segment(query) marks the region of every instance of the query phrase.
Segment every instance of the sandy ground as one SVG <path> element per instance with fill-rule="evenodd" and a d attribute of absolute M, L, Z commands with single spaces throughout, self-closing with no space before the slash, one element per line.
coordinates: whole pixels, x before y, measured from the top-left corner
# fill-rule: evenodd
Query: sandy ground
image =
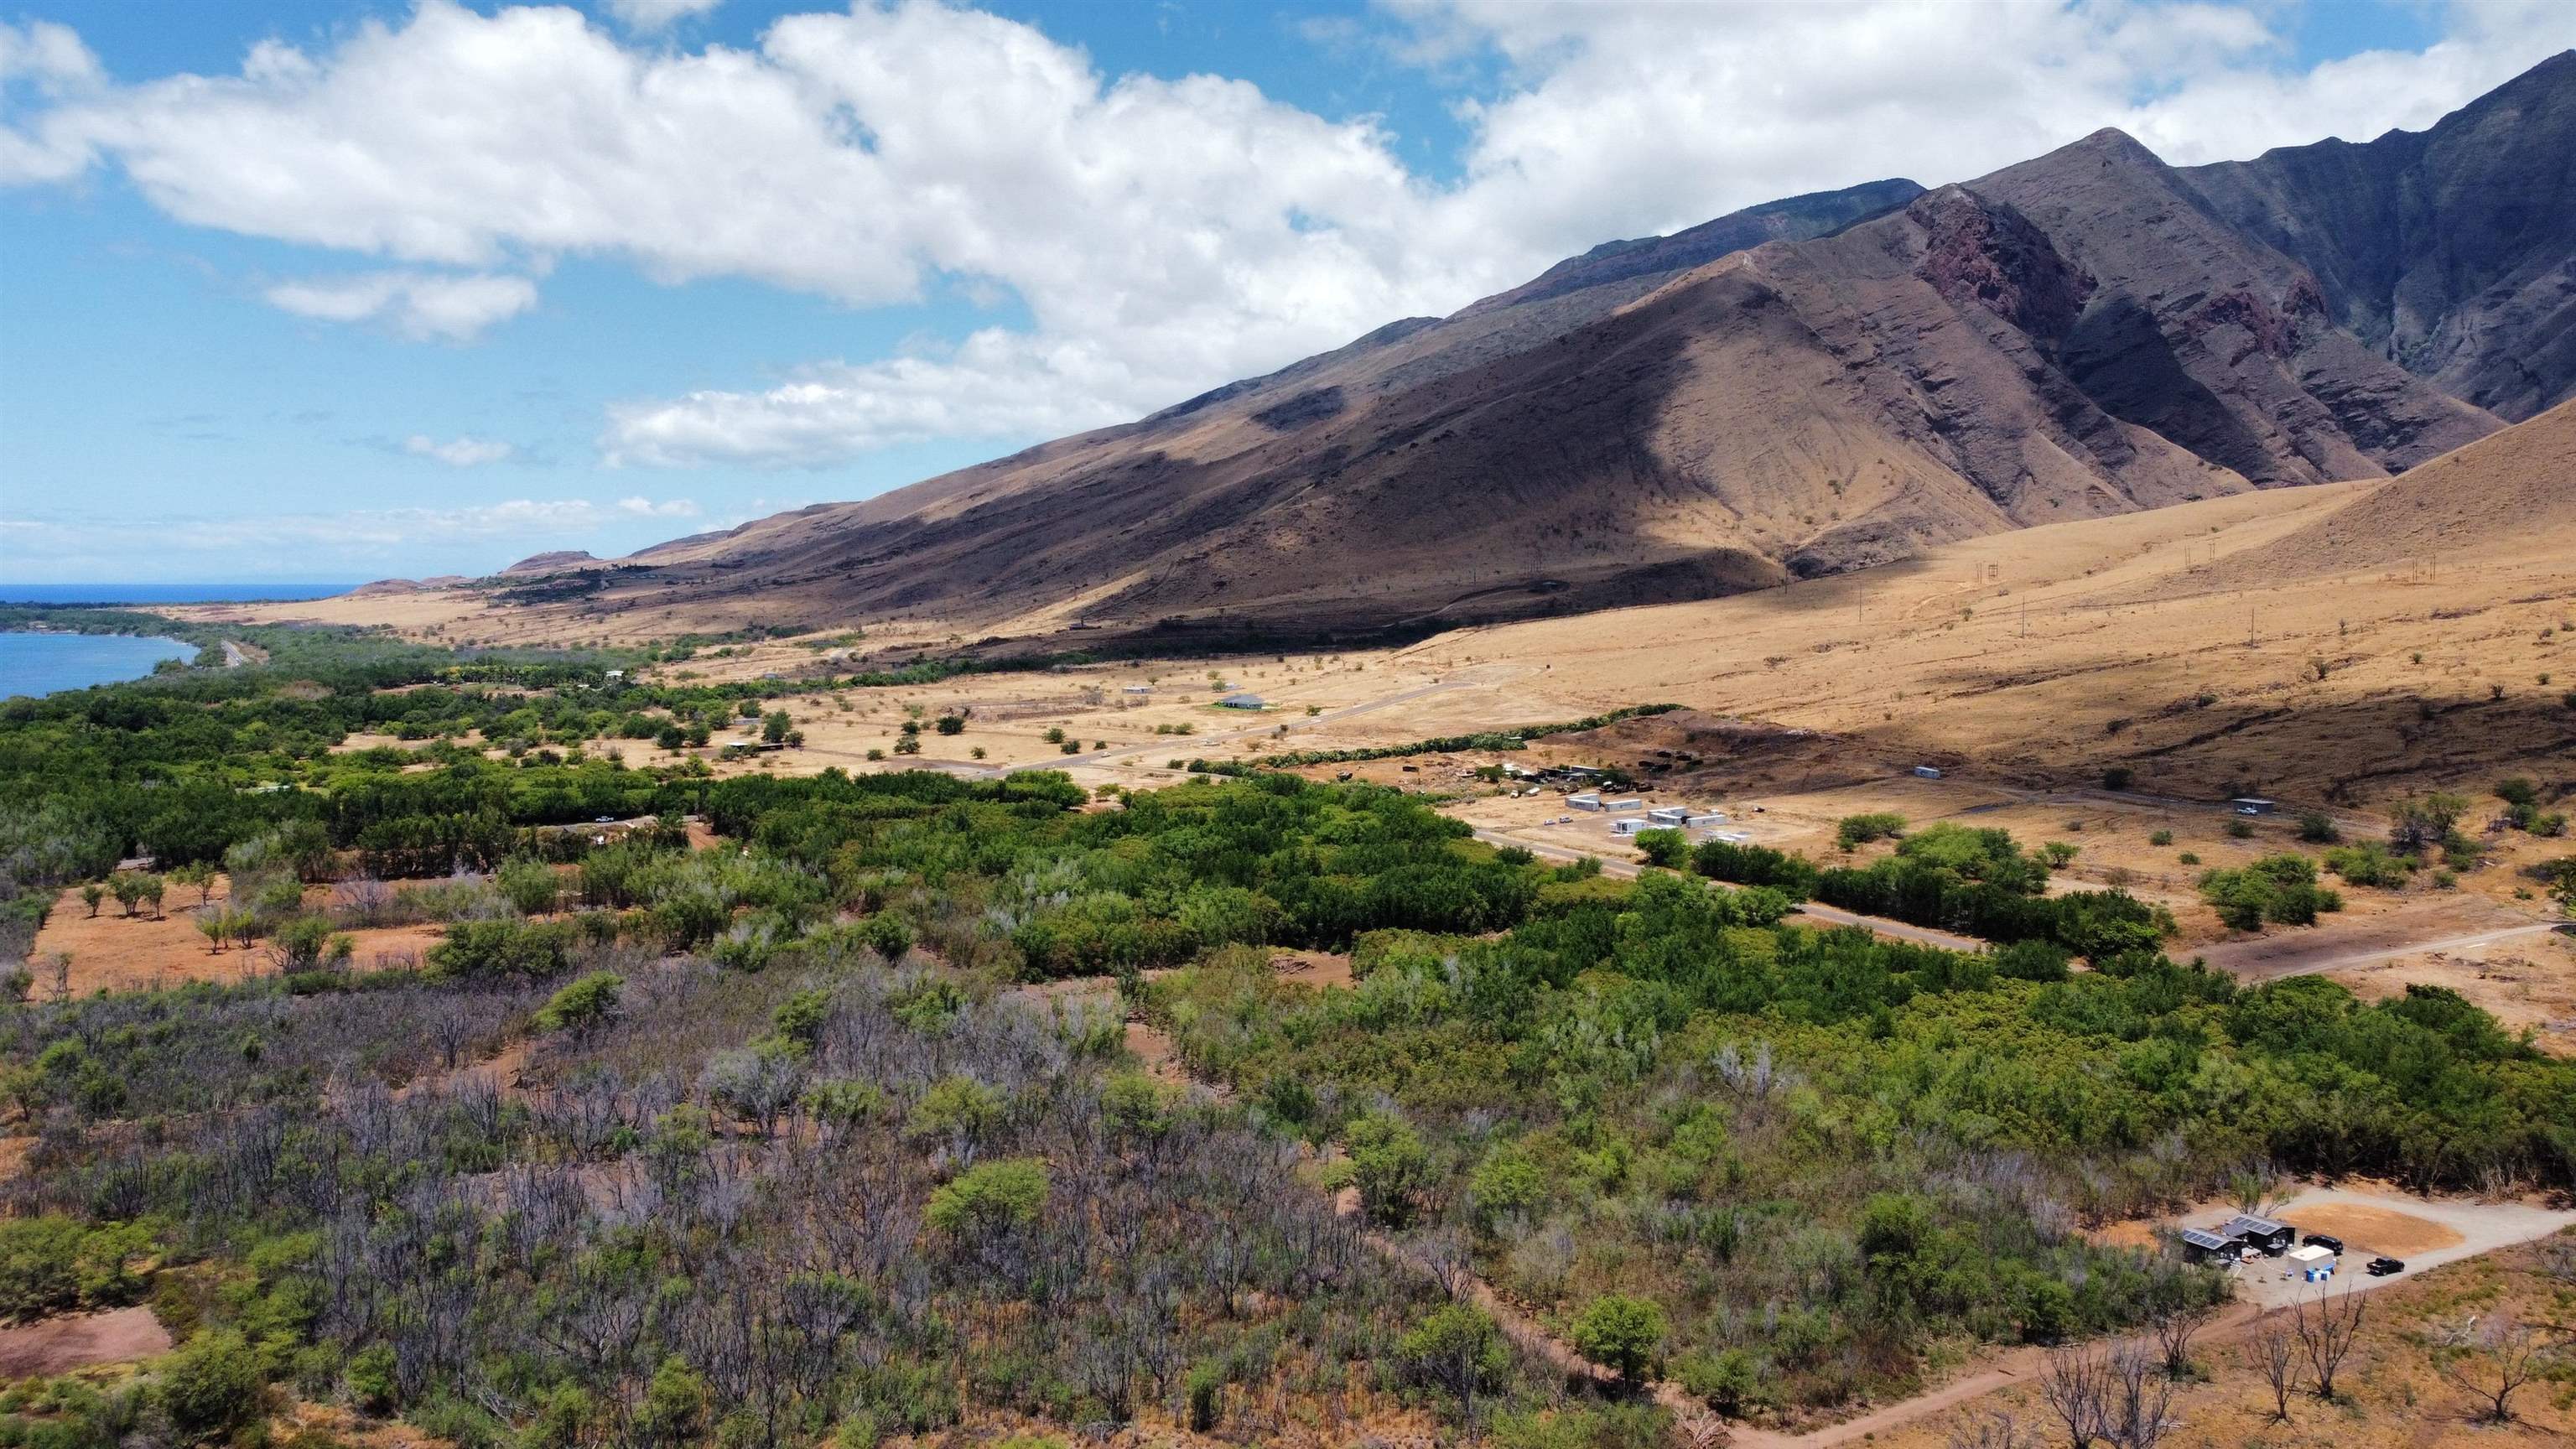
<path fill-rule="evenodd" d="M 21 1326 L 0 1329 L 0 1382 L 35 1376 L 52 1376 L 98 1365 L 127 1362 L 169 1352 L 173 1340 L 147 1307 L 138 1306 L 90 1313 L 60 1315 Z"/>
<path fill-rule="evenodd" d="M 2371 1001 L 2401 995 L 2410 983 L 2451 988 L 2492 1014 L 2509 1030 L 2529 1031 L 2540 1048 L 2561 1055 L 2576 1054 L 2576 936 L 2561 930 L 2535 934 L 2524 933 L 2484 943 L 2387 956 L 2327 969 L 2325 973 Z"/>

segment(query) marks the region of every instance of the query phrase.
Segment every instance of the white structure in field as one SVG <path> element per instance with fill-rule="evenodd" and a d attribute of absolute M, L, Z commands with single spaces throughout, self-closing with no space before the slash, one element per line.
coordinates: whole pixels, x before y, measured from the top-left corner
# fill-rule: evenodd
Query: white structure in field
<path fill-rule="evenodd" d="M 1645 830 L 1657 828 L 1656 822 L 1646 818 L 1633 816 L 1611 820 L 1611 830 L 1614 836 L 1625 837 L 1633 836 Z"/>
<path fill-rule="evenodd" d="M 1598 794 L 1584 791 L 1567 797 L 1567 803 L 1570 808 L 1586 811 L 1599 811 L 1605 808 Z"/>
<path fill-rule="evenodd" d="M 1635 811 L 1643 809 L 1643 800 L 1632 797 L 1601 801 L 1600 808 L 1612 812 Z"/>
<path fill-rule="evenodd" d="M 1686 824 L 1690 817 L 1689 808 L 1680 806 L 1665 806 L 1652 808 L 1647 812 L 1648 818 L 1661 824 L 1679 826 Z"/>

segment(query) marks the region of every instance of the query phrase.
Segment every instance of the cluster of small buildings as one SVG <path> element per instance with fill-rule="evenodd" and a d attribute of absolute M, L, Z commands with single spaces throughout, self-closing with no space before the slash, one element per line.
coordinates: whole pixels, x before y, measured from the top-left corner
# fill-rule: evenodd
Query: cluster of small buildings
<path fill-rule="evenodd" d="M 2238 1214 L 2214 1229 L 2185 1229 L 2178 1235 L 2182 1251 L 2191 1262 L 2231 1267 L 2266 1257 L 2287 1259 L 2284 1278 L 2296 1273 L 2309 1283 L 2323 1283 L 2333 1278 L 2345 1245 L 2341 1240 L 2321 1233 L 2310 1233 L 2302 1243 L 2297 1230 L 2288 1223 L 2251 1214 Z M 2404 1271 L 2402 1261 L 2381 1256 L 2370 1261 L 2366 1270 L 2375 1277 Z"/>
<path fill-rule="evenodd" d="M 2230 1264 L 2251 1255 L 2280 1256 L 2296 1241 L 2296 1229 L 2287 1223 L 2248 1214 L 2238 1214 L 2214 1229 L 2184 1229 L 2179 1236 L 2186 1257 L 2195 1262 Z"/>
<path fill-rule="evenodd" d="M 1605 798 L 1597 792 L 1582 792 L 1567 796 L 1567 804 L 1574 810 L 1613 815 L 1610 826 L 1613 836 L 1628 837 L 1647 830 L 1666 829 L 1682 830 L 1706 838 L 1716 838 L 1739 844 L 1746 836 L 1717 829 L 1729 819 L 1724 813 L 1685 806 L 1646 807 L 1642 799 L 1634 797 Z"/>

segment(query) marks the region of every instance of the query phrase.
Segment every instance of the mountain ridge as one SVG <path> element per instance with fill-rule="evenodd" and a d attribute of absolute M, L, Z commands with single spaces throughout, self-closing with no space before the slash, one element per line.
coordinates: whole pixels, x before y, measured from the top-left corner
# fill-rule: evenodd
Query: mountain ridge
<path fill-rule="evenodd" d="M 1134 632 L 1334 633 L 1429 627 L 1719 593 L 1888 562 L 1945 539 L 2268 487 L 2390 475 L 2495 431 L 2504 420 L 2443 384 L 2518 406 L 2506 364 L 2475 346 L 2480 326 L 2502 316 L 2519 345 L 2553 336 L 2547 289 L 2576 253 L 2576 228 L 2480 193 L 2463 150 L 2550 146 L 2576 118 L 2576 61 L 2561 56 L 2407 140 L 2280 149 L 2256 161 L 2178 170 L 2114 129 L 1985 176 L 1928 190 L 1898 179 L 1763 204 L 1666 237 L 1605 244 L 1444 318 L 1402 318 L 1338 348 L 1118 425 L 1049 442 L 857 503 L 828 504 L 646 549 L 625 562 L 589 607 L 687 602 L 742 621 L 908 614 L 1019 633 L 1088 625 Z M 2410 174 L 2444 180 L 2427 206 L 2470 215 L 2483 292 L 2429 292 L 2428 242 L 2332 250 L 2287 224 L 2322 170 L 2360 168 L 2349 205 L 2369 211 Z M 2379 346 L 2359 332 L 2387 276 L 2406 276 L 2406 332 Z M 2553 154 L 2528 161 L 2544 203 L 2569 163 Z M 2529 393 L 2564 387 L 2545 347 Z"/>

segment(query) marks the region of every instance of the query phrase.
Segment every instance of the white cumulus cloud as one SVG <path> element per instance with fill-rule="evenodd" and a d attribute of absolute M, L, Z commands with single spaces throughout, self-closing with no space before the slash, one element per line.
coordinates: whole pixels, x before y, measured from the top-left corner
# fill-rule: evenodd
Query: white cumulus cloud
<path fill-rule="evenodd" d="M 618 500 L 616 507 L 623 513 L 646 518 L 667 518 L 696 517 L 700 512 L 700 507 L 691 499 L 652 500 L 641 496 L 630 496 Z"/>
<path fill-rule="evenodd" d="M 473 467 L 502 462 L 513 456 L 515 449 L 508 442 L 461 436 L 442 443 L 424 434 L 414 434 L 403 442 L 403 451 L 413 456 L 434 460 L 455 467 Z"/>
<path fill-rule="evenodd" d="M 422 1 L 399 21 L 364 20 L 319 48 L 263 41 L 233 74 L 109 82 L 71 32 L 39 24 L 7 32 L 0 63 L 28 78 L 0 116 L 0 179 L 58 180 L 111 166 L 175 220 L 378 261 L 387 271 L 271 287 L 269 300 L 307 316 L 379 321 L 415 338 L 464 339 L 536 304 L 536 276 L 561 256 L 607 257 L 663 282 L 744 277 L 857 307 L 996 293 L 1017 300 L 1028 322 L 885 356 L 813 362 L 776 381 L 711 376 L 697 392 L 618 402 L 604 420 L 602 455 L 636 465 L 831 463 L 870 448 L 926 437 L 1022 438 L 1131 416 L 1340 343 L 1398 316 L 1449 311 L 1605 238 L 1664 231 L 1773 197 L 1903 174 L 1928 184 L 1967 178 L 2117 124 L 2180 164 L 2420 125 L 2576 40 L 2576 8 L 2557 0 L 2456 0 L 2434 12 L 2443 36 L 2422 53 L 2374 52 L 2304 69 L 2293 61 L 2294 5 L 2107 0 L 1962 6 L 1905 0 L 1694 5 L 1661 0 L 1389 0 L 1369 29 L 1430 85 L 1449 85 L 1482 56 L 1503 79 L 1454 98 L 1468 135 L 1454 180 L 1417 172 L 1375 117 L 1325 118 L 1223 75 L 1107 75 L 1084 52 L 1024 23 L 932 0 L 859 0 L 844 12 L 784 15 L 748 47 L 628 36 L 571 8 Z M 691 7 L 686 0 L 616 0 L 618 19 L 641 33 Z"/>
<path fill-rule="evenodd" d="M 336 322 L 384 320 L 401 334 L 418 339 L 468 341 L 490 326 L 534 307 L 539 297 L 535 283 L 523 276 L 487 274 L 448 275 L 394 271 L 300 280 L 271 285 L 263 294 L 271 304 L 301 316 Z"/>

